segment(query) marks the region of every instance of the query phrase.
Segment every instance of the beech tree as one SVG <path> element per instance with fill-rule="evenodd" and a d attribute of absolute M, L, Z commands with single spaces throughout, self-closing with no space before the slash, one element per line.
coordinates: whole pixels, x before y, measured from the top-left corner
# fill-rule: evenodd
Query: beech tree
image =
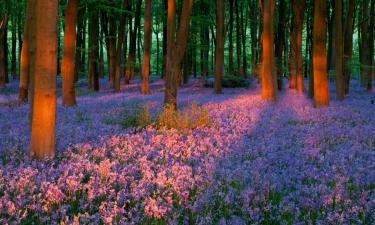
<path fill-rule="evenodd" d="M 179 22 L 177 31 L 175 30 L 176 10 L 176 0 L 168 0 L 168 7 L 167 30 L 167 55 L 166 78 L 166 83 L 164 103 L 173 107 L 176 108 L 177 102 L 177 82 L 181 66 L 187 43 L 187 39 L 189 31 L 189 23 L 193 4 L 193 0 L 183 0 L 182 6 L 181 13 L 179 17 Z"/>
<path fill-rule="evenodd" d="M 76 104 L 75 89 L 74 85 L 75 77 L 74 79 L 75 73 L 75 54 L 76 32 L 76 25 L 78 10 L 78 0 L 69 0 L 65 10 L 65 18 L 64 41 L 64 46 L 61 71 L 62 75 L 62 85 L 63 105 L 68 106 L 75 106 Z"/>
<path fill-rule="evenodd" d="M 142 94 L 148 94 L 150 93 L 149 88 L 150 65 L 150 58 L 151 38 L 151 0 L 145 0 L 145 10 L 144 31 L 144 50 L 143 59 L 142 80 L 142 86 L 141 90 Z"/>
<path fill-rule="evenodd" d="M 277 86 L 275 72 L 274 46 L 274 24 L 273 26 L 275 2 L 274 0 L 261 0 L 263 24 L 262 41 L 261 40 L 262 47 L 261 70 L 261 74 L 262 96 L 264 100 L 271 101 L 275 101 L 277 98 Z"/>
<path fill-rule="evenodd" d="M 314 106 L 317 107 L 328 106 L 329 104 L 328 80 L 327 75 L 327 68 L 326 45 L 326 0 L 315 0 L 314 5 L 314 15 L 313 48 L 313 60 L 314 82 Z"/>
<path fill-rule="evenodd" d="M 35 20 L 30 21 L 30 30 L 35 35 L 30 35 L 29 44 L 29 51 L 35 53 L 31 54 L 30 61 L 31 91 L 31 123 L 30 151 L 32 155 L 39 159 L 46 157 L 51 157 L 54 155 L 55 143 L 55 125 L 56 103 L 56 98 L 57 50 L 57 28 L 58 0 L 36 0 L 30 7 L 31 12 L 35 15 Z"/>
<path fill-rule="evenodd" d="M 216 35 L 215 66 L 215 78 L 214 87 L 215 93 L 219 94 L 220 93 L 222 92 L 222 87 L 221 80 L 223 75 L 224 55 L 224 0 L 216 0 Z"/>

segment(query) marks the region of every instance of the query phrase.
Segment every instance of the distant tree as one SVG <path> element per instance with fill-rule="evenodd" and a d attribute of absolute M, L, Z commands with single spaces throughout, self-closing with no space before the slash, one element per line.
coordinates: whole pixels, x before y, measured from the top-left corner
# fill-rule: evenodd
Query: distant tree
<path fill-rule="evenodd" d="M 222 92 L 222 79 L 223 75 L 224 57 L 224 36 L 225 38 L 224 29 L 224 14 L 225 6 L 224 0 L 216 0 L 216 39 L 215 60 L 215 78 L 214 87 L 215 93 L 217 93 L 218 94 Z"/>
<path fill-rule="evenodd" d="M 142 66 L 143 64 L 142 75 L 142 84 L 141 93 L 144 94 L 148 94 L 150 93 L 149 88 L 150 65 L 150 59 L 151 39 L 151 26 L 152 21 L 151 14 L 151 0 L 145 0 L 145 9 L 144 30 L 144 48 L 143 61 Z"/>
<path fill-rule="evenodd" d="M 342 0 L 335 0 L 335 37 L 335 66 L 336 88 L 336 99 L 341 101 L 344 97 L 345 93 L 344 83 L 343 70 L 343 36 L 342 15 Z"/>

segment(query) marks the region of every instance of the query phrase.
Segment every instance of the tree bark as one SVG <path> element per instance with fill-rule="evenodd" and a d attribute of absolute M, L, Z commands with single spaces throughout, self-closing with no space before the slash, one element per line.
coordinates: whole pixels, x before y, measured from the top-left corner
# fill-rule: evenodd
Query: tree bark
<path fill-rule="evenodd" d="M 35 11 L 35 20 L 31 22 L 30 31 L 34 31 L 30 39 L 30 45 L 33 52 L 35 49 L 35 54 L 32 54 L 30 59 L 31 91 L 31 126 L 30 149 L 30 154 L 38 159 L 53 156 L 55 147 L 55 125 L 56 103 L 56 92 L 57 54 L 57 28 L 58 4 L 58 0 L 39 0 L 35 2 L 32 10 Z"/>
<path fill-rule="evenodd" d="M 29 44 L 31 36 L 30 31 L 30 27 L 35 19 L 35 0 L 28 0 L 26 4 L 26 13 L 23 38 L 20 61 L 20 74 L 19 93 L 19 97 L 18 97 L 20 101 L 27 102 L 28 100 L 28 95 L 30 70 L 30 53 Z"/>
<path fill-rule="evenodd" d="M 223 74 L 224 58 L 224 36 L 225 38 L 224 29 L 224 19 L 225 5 L 224 0 L 216 0 L 216 38 L 215 59 L 215 75 L 214 90 L 216 94 L 218 94 L 222 93 L 222 78 Z"/>
<path fill-rule="evenodd" d="M 89 22 L 89 74 L 89 89 L 94 89 L 92 90 L 98 91 L 99 89 L 99 84 L 98 63 L 98 45 L 99 25 L 99 21 L 98 12 L 94 12 L 90 15 Z"/>
<path fill-rule="evenodd" d="M 151 14 L 151 0 L 145 0 L 145 7 L 144 28 L 144 48 L 143 61 L 142 66 L 143 64 L 142 73 L 142 84 L 141 93 L 144 94 L 150 94 L 149 86 L 150 66 L 150 59 L 151 39 L 151 26 L 152 21 Z"/>
<path fill-rule="evenodd" d="M 76 106 L 76 100 L 74 83 L 75 63 L 74 61 L 75 57 L 76 28 L 77 23 L 78 5 L 78 0 L 69 0 L 68 4 L 65 10 L 65 19 L 64 42 L 64 46 L 62 62 L 62 88 L 63 106 Z"/>
<path fill-rule="evenodd" d="M 342 15 L 342 0 L 335 0 L 335 11 L 336 9 L 335 16 L 335 66 L 336 88 L 336 99 L 341 101 L 344 97 L 345 93 L 344 85 L 343 68 L 343 36 Z"/>
<path fill-rule="evenodd" d="M 262 93 L 262 98 L 267 101 L 277 101 L 277 85 L 275 73 L 274 45 L 274 26 L 273 24 L 274 20 L 274 16 L 275 0 L 261 0 L 262 5 L 263 19 L 262 47 L 261 75 Z"/>
<path fill-rule="evenodd" d="M 349 92 L 349 86 L 351 74 L 351 64 L 353 52 L 352 47 L 353 49 L 353 25 L 355 17 L 354 18 L 354 13 L 355 7 L 354 0 L 349 0 L 348 11 L 345 22 L 345 30 L 344 35 L 345 33 L 344 42 L 344 79 L 345 85 L 344 83 L 345 93 L 348 94 Z"/>
<path fill-rule="evenodd" d="M 327 67 L 326 44 L 326 0 L 315 0 L 314 11 L 313 46 L 313 56 L 314 78 L 314 106 L 318 107 L 329 106 L 328 78 L 327 80 Z"/>
<path fill-rule="evenodd" d="M 167 54 L 166 79 L 165 98 L 164 100 L 165 106 L 171 106 L 176 110 L 177 100 L 177 81 L 180 71 L 181 65 L 184 55 L 187 43 L 187 39 L 189 31 L 189 25 L 193 2 L 193 0 L 183 0 L 181 12 L 177 33 L 175 31 L 176 7 L 176 0 L 168 0 L 168 7 L 167 30 Z"/>
<path fill-rule="evenodd" d="M 296 53 L 295 57 L 296 79 L 296 85 L 298 93 L 303 93 L 304 89 L 303 77 L 302 50 L 302 34 L 304 17 L 305 1 L 306 0 L 294 0 L 292 1 L 293 7 L 294 22 L 295 34 L 294 32 L 296 44 L 295 45 L 295 53 Z"/>

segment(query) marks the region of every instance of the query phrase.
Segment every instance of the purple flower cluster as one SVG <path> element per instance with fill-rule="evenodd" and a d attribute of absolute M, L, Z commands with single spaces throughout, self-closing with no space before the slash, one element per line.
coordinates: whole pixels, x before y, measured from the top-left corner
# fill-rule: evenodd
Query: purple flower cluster
<path fill-rule="evenodd" d="M 142 130 L 125 128 L 113 121 L 120 121 L 138 105 L 147 105 L 153 114 L 161 110 L 163 95 L 161 81 L 152 84 L 153 95 L 139 96 L 137 84 L 127 87 L 123 93 L 113 94 L 105 90 L 93 96 L 78 96 L 78 107 L 68 109 L 58 106 L 57 119 L 57 155 L 54 159 L 38 162 L 25 157 L 28 141 L 28 106 L 12 107 L 0 107 L 0 224 L 32 223 L 65 224 L 133 224 L 158 222 L 170 224 L 183 224 L 188 222 L 198 224 L 369 224 L 375 224 L 375 106 L 370 102 L 375 96 L 353 88 L 349 97 L 341 102 L 332 101 L 330 108 L 314 109 L 310 100 L 289 90 L 281 94 L 278 103 L 266 103 L 261 99 L 258 89 L 225 89 L 224 95 L 214 95 L 210 89 L 203 88 L 195 80 L 192 86 L 184 87 L 179 92 L 179 105 L 186 106 L 194 102 L 203 105 L 213 120 L 213 126 L 189 130 L 157 129 L 151 125 Z M 15 96 L 5 96 L 0 99 L 10 99 Z"/>

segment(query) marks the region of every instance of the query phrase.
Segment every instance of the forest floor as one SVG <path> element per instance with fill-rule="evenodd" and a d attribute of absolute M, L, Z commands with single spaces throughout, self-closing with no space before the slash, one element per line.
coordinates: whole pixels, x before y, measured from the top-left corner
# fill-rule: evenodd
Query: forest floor
<path fill-rule="evenodd" d="M 87 91 L 83 84 L 77 88 L 78 106 L 74 108 L 61 107 L 61 98 L 58 99 L 56 126 L 56 140 L 58 153 L 55 159 L 41 162 L 33 161 L 24 156 L 29 142 L 28 106 L 15 103 L 17 87 L 13 82 L 8 88 L 0 90 L 0 223 L 69 223 L 78 222 L 85 224 L 99 223 L 134 224 L 184 224 L 189 222 L 197 224 L 375 224 L 375 95 L 360 89 L 356 82 L 352 84 L 350 94 L 343 102 L 334 101 L 334 92 L 331 92 L 331 104 L 329 108 L 316 109 L 312 107 L 312 101 L 292 90 L 281 91 L 277 103 L 267 103 L 261 100 L 259 87 L 244 89 L 224 89 L 224 94 L 216 95 L 196 80 L 179 89 L 178 104 L 183 108 L 195 102 L 206 109 L 212 121 L 212 126 L 186 130 L 162 129 L 151 125 L 141 130 L 126 126 L 127 118 L 133 116 L 141 106 L 147 106 L 153 116 L 162 109 L 163 97 L 163 83 L 157 80 L 151 84 L 152 95 L 140 96 L 137 82 L 124 88 L 122 93 L 114 94 L 107 88 L 98 93 Z"/>

